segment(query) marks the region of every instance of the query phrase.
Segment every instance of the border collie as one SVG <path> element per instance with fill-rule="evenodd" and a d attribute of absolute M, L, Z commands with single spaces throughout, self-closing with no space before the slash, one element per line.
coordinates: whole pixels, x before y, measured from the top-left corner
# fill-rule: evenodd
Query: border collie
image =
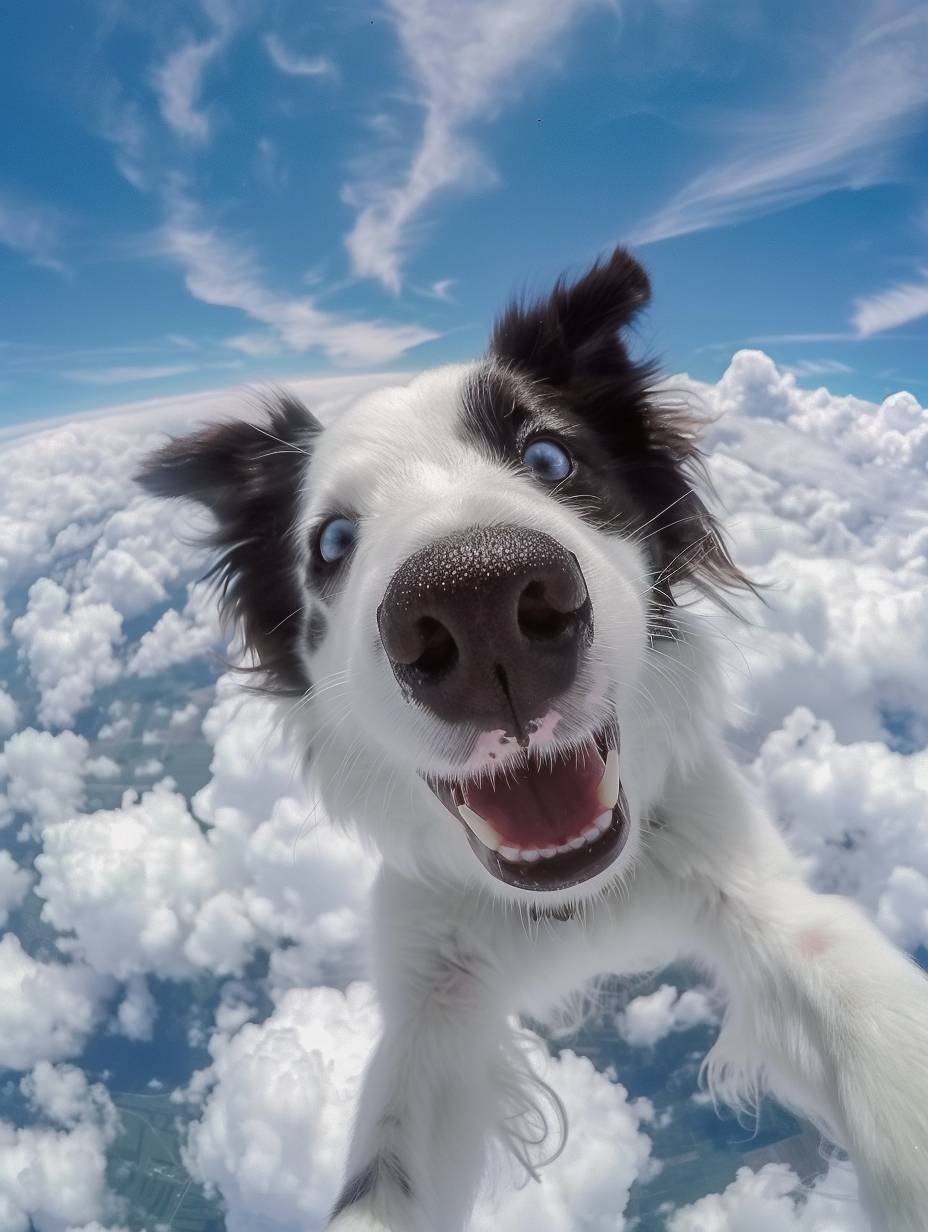
<path fill-rule="evenodd" d="M 732 563 L 718 525 L 700 496 L 695 422 L 660 393 L 653 368 L 631 359 L 621 333 L 650 298 L 649 278 L 620 248 L 574 283 L 559 282 L 546 300 L 504 311 L 482 360 L 427 371 L 408 384 L 367 395 L 326 427 L 289 395 L 275 398 L 262 421 L 217 423 L 167 445 L 145 463 L 140 479 L 151 493 L 197 500 L 214 514 L 214 569 L 226 616 L 239 625 L 263 685 L 281 696 L 332 820 L 353 825 L 384 859 L 373 897 L 373 972 L 384 1032 L 366 1075 L 333 1232 L 449 1232 L 464 1227 L 494 1139 L 534 1172 L 537 1117 L 559 1102 L 536 1079 L 517 1043 L 513 1014 L 538 1009 L 597 974 L 642 972 L 683 958 L 712 975 L 726 994 L 725 1022 L 703 1068 L 712 1095 L 745 1107 L 764 1089 L 810 1119 L 856 1162 L 862 1201 L 876 1232 L 923 1232 L 928 1226 L 928 981 L 849 900 L 815 893 L 723 744 L 724 687 L 696 599 L 711 604 L 749 583 Z"/>

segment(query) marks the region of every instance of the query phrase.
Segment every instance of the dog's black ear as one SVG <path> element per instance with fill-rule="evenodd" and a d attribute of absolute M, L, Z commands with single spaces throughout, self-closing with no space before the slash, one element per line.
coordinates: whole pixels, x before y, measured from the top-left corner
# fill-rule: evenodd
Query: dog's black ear
<path fill-rule="evenodd" d="M 292 395 L 279 395 L 265 405 L 265 417 L 259 421 L 222 421 L 185 437 L 174 439 L 145 460 L 135 478 L 152 495 L 194 500 L 212 512 L 215 524 L 205 542 L 218 556 L 207 574 L 220 587 L 222 616 L 240 623 L 246 644 L 252 650 L 269 687 L 279 692 L 300 692 L 308 686 L 296 644 L 301 623 L 296 617 L 303 601 L 294 577 L 292 536 L 298 512 L 298 501 L 313 443 L 321 428 L 319 421 Z"/>
<path fill-rule="evenodd" d="M 656 364 L 631 358 L 620 333 L 650 301 L 650 282 L 642 266 L 621 246 L 574 282 L 558 281 L 548 298 L 532 304 L 517 303 L 505 310 L 491 336 L 490 359 L 527 376 L 542 393 L 546 386 L 561 407 L 593 429 L 607 452 L 621 511 L 627 502 L 637 512 L 657 567 L 653 590 L 672 602 L 670 586 L 686 577 L 724 603 L 720 590 L 753 587 L 731 560 L 717 524 L 695 489 L 702 469 L 698 441 L 700 422 L 686 405 L 655 389 Z M 610 519 L 624 534 L 636 529 L 630 516 Z"/>
<path fill-rule="evenodd" d="M 650 300 L 650 280 L 641 265 L 621 246 L 606 260 L 596 263 L 582 278 L 570 284 L 560 279 L 547 299 L 532 304 L 516 303 L 509 307 L 497 322 L 491 338 L 490 351 L 497 357 L 557 386 L 580 376 L 604 375 L 611 367 L 627 358 L 617 335 Z"/>

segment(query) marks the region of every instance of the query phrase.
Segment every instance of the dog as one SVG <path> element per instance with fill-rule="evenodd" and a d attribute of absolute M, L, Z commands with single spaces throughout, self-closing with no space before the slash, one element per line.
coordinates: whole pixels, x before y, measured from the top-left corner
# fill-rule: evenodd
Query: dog
<path fill-rule="evenodd" d="M 712 975 L 726 996 L 725 1020 L 702 1069 L 714 1097 L 749 1106 L 763 1089 L 810 1119 L 856 1163 L 862 1201 L 876 1232 L 923 1232 L 928 1226 L 928 980 L 848 899 L 815 893 L 723 744 L 725 681 L 699 604 L 728 603 L 751 582 L 736 568 L 705 498 L 696 422 L 661 393 L 654 368 L 631 358 L 623 333 L 651 297 L 648 276 L 621 247 L 577 280 L 558 282 L 547 300 L 511 305 L 496 322 L 487 354 L 474 363 L 441 367 L 363 398 L 325 427 L 292 396 L 274 396 L 260 421 L 218 423 L 171 442 L 145 461 L 139 479 L 151 494 L 195 500 L 212 513 L 213 571 L 226 617 L 240 628 L 260 685 L 279 695 L 333 822 L 354 826 L 383 859 L 372 902 L 372 975 L 382 1013 L 382 1037 L 367 1071 L 332 1232 L 449 1232 L 464 1227 L 495 1141 L 531 1171 L 540 1163 L 528 1126 L 561 1111 L 517 1047 L 512 1015 L 541 1007 L 598 974 L 640 972 L 685 959 Z"/>

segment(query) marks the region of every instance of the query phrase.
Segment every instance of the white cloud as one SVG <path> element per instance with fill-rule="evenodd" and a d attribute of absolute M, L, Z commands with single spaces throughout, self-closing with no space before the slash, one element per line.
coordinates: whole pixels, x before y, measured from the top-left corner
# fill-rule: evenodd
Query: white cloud
<path fill-rule="evenodd" d="M 129 979 L 125 995 L 117 1009 L 116 1022 L 119 1033 L 132 1040 L 147 1040 L 151 1039 L 157 1014 L 157 1004 L 144 977 L 134 976 Z"/>
<path fill-rule="evenodd" d="M 76 817 L 44 828 L 36 891 L 45 901 L 43 917 L 60 931 L 75 934 L 61 942 L 97 971 L 123 980 L 149 973 L 169 978 L 186 978 L 203 969 L 223 974 L 238 973 L 259 943 L 271 948 L 284 938 L 291 944 L 271 967 L 274 984 L 318 979 L 321 965 L 357 950 L 366 895 L 375 867 L 352 840 L 336 832 L 316 815 L 314 795 L 299 783 L 293 751 L 283 746 L 271 704 L 261 699 L 243 700 L 236 686 L 228 681 L 204 722 L 204 731 L 215 746 L 211 782 L 195 799 L 197 814 L 207 825 L 206 833 L 178 794 L 162 784 L 140 797 L 127 792 L 121 808 Z"/>
<path fill-rule="evenodd" d="M 852 317 L 852 322 L 859 336 L 866 337 L 901 326 L 928 314 L 928 272 L 922 271 L 926 280 L 901 284 L 867 297 L 858 298 L 855 302 L 855 310 Z"/>
<path fill-rule="evenodd" d="M 273 192 L 286 187 L 289 181 L 289 170 L 281 154 L 279 144 L 267 136 L 263 136 L 258 140 L 254 162 L 254 169 L 257 179 Z"/>
<path fill-rule="evenodd" d="M 448 278 L 444 279 L 438 280 L 430 284 L 425 293 L 435 299 L 444 302 L 452 302 L 453 298 L 451 292 L 455 284 L 456 280 Z"/>
<path fill-rule="evenodd" d="M 121 366 L 87 369 L 70 369 L 63 372 L 61 376 L 74 382 L 106 385 L 163 379 L 195 371 L 193 364 L 176 364 L 155 366 Z"/>
<path fill-rule="evenodd" d="M 26 613 L 13 622 L 13 635 L 20 643 L 20 651 L 40 692 L 39 717 L 43 723 L 62 727 L 70 725 L 78 712 L 89 704 L 95 688 L 115 681 L 120 676 L 120 666 L 113 649 L 122 639 L 122 618 L 108 603 L 72 604 L 66 591 L 47 576 L 31 585 Z"/>
<path fill-rule="evenodd" d="M 434 331 L 412 324 L 406 325 L 356 319 L 319 309 L 310 296 L 294 297 L 279 294 L 266 287 L 256 259 L 249 250 L 208 226 L 193 203 L 176 195 L 169 204 L 168 219 L 161 231 L 160 251 L 183 269 L 187 288 L 195 298 L 209 304 L 238 309 L 252 319 L 269 327 L 287 349 L 296 352 L 318 349 L 337 363 L 383 363 L 437 336 Z M 242 347 L 241 337 L 233 342 Z"/>
<path fill-rule="evenodd" d="M 20 905 L 28 892 L 33 880 L 31 872 L 27 869 L 19 867 L 9 852 L 5 850 L 0 850 L 0 928 L 5 927 L 10 913 Z"/>
<path fill-rule="evenodd" d="M 799 377 L 808 376 L 822 376 L 836 374 L 851 374 L 854 369 L 842 361 L 831 359 L 806 359 L 789 366 L 785 366 L 783 370 Z"/>
<path fill-rule="evenodd" d="M 800 854 L 806 857 L 818 884 L 852 896 L 880 916 L 881 921 L 897 942 L 911 948 L 928 944 L 928 901 L 925 896 L 928 869 L 928 748 L 909 754 L 894 753 L 881 742 L 839 744 L 832 726 L 801 707 L 788 716 L 782 728 L 767 737 L 753 766 L 754 774 Z"/>
<path fill-rule="evenodd" d="M 285 991 L 271 1017 L 259 1025 L 247 1022 L 231 1039 L 217 1032 L 210 1044 L 216 1062 L 200 1081 L 212 1084 L 200 1120 L 192 1126 L 185 1160 L 195 1176 L 217 1186 L 225 1199 L 229 1232 L 261 1227 L 270 1232 L 296 1227 L 320 1228 L 337 1193 L 362 1071 L 376 1037 L 380 1020 L 369 987 L 356 983 L 344 993 L 326 987 Z M 622 1215 L 633 1180 L 650 1169 L 650 1142 L 641 1125 L 651 1116 L 646 1101 L 630 1106 L 624 1089 L 586 1060 L 566 1051 L 555 1061 L 536 1039 L 533 1050 L 541 1076 L 562 1094 L 571 1123 L 571 1135 L 563 1155 L 542 1173 L 542 1183 L 510 1192 L 496 1201 L 485 1194 L 472 1223 L 475 1232 L 504 1227 L 515 1232 L 562 1232 L 580 1225 L 592 1232 L 612 1232 L 623 1227 Z"/>
<path fill-rule="evenodd" d="M 189 545 L 194 537 L 194 523 L 189 510 L 176 509 L 167 517 L 164 503 L 138 494 L 125 508 L 115 511 L 94 534 L 92 550 L 88 554 L 85 547 L 78 564 L 69 574 L 68 580 L 82 604 L 106 603 L 126 618 L 138 616 L 149 607 L 167 598 L 167 586 L 205 568 L 206 558 L 202 551 Z M 195 615 L 200 610 L 195 589 L 188 604 Z M 215 611 L 201 618 L 216 625 Z"/>
<path fill-rule="evenodd" d="M 0 824 L 8 823 L 14 810 L 31 817 L 36 834 L 50 824 L 66 819 L 83 803 L 85 776 L 111 777 L 114 766 L 108 758 L 90 758 L 88 741 L 69 730 L 56 735 L 27 727 L 7 740 L 0 755 L 0 785 L 4 786 L 0 800 Z"/>
<path fill-rule="evenodd" d="M 769 1164 L 754 1174 L 748 1167 L 740 1169 L 734 1182 L 720 1195 L 710 1195 L 671 1215 L 667 1225 L 668 1232 L 871 1232 L 870 1223 L 864 1219 L 857 1203 L 857 1185 L 853 1174 L 848 1167 L 835 1163 L 824 1176 L 813 1183 L 807 1193 L 797 1193 L 801 1181 L 785 1164 Z"/>
<path fill-rule="evenodd" d="M 187 602 L 182 611 L 169 607 L 154 626 L 142 636 L 128 663 L 128 673 L 146 677 L 154 676 L 172 666 L 192 660 L 221 644 L 222 636 L 214 595 L 207 585 L 193 585 L 189 588 Z"/>
<path fill-rule="evenodd" d="M 268 55 L 275 66 L 282 72 L 288 75 L 312 77 L 331 75 L 335 72 L 333 63 L 327 57 L 321 56 L 308 57 L 294 51 L 286 45 L 278 34 L 272 32 L 265 36 L 263 42 Z"/>
<path fill-rule="evenodd" d="M 740 148 L 690 181 L 662 210 L 627 237 L 630 244 L 642 244 L 725 225 L 793 205 L 838 188 L 858 188 L 897 176 L 892 152 L 928 99 L 928 81 L 923 68 L 928 48 L 928 16 L 922 6 L 913 3 L 873 4 L 868 19 L 858 26 L 844 46 L 829 46 L 825 67 L 816 66 L 814 78 L 805 90 L 795 90 L 765 111 L 740 120 L 739 127 L 746 134 Z"/>
<path fill-rule="evenodd" d="M 6 1232 L 108 1232 L 98 1221 L 116 1208 L 116 1202 L 106 1185 L 106 1150 L 115 1137 L 117 1126 L 116 1110 L 102 1086 L 90 1086 L 83 1074 L 72 1066 L 52 1066 L 42 1061 L 20 1085 L 36 1112 L 64 1129 L 41 1126 L 18 1128 L 0 1120 L 0 1227 Z"/>
<path fill-rule="evenodd" d="M 118 86 L 112 81 L 103 88 L 97 116 L 97 127 L 101 137 L 113 145 L 117 169 L 132 186 L 142 191 L 147 185 L 147 174 L 144 163 L 148 135 L 146 123 L 138 104 L 124 98 Z"/>
<path fill-rule="evenodd" d="M 707 990 L 695 988 L 680 992 L 671 985 L 664 984 L 653 993 L 634 998 L 618 1016 L 616 1025 L 620 1035 L 631 1045 L 652 1047 L 674 1031 L 687 1029 L 700 1024 L 712 1023 L 718 1020 L 718 1012 Z"/>
<path fill-rule="evenodd" d="M 615 1081 L 614 1071 L 598 1072 L 590 1060 L 566 1050 L 553 1059 L 539 1039 L 534 1041 L 534 1062 L 537 1073 L 563 1099 L 569 1127 L 567 1143 L 559 1159 L 542 1169 L 540 1183 L 508 1188 L 503 1194 L 485 1191 L 472 1219 L 473 1232 L 494 1232 L 503 1227 L 509 1232 L 571 1232 L 580 1227 L 586 1232 L 618 1232 L 629 1226 L 623 1216 L 633 1183 L 653 1176 L 658 1167 L 651 1157 L 651 1143 L 647 1130 L 654 1113 L 647 1099 L 628 1102 L 626 1090 Z"/>
<path fill-rule="evenodd" d="M 598 0 L 563 0 L 557 5 L 544 0 L 452 0 L 451 4 L 432 0 L 390 0 L 389 6 L 404 53 L 409 62 L 423 117 L 422 131 L 406 171 L 398 181 L 385 177 L 381 166 L 346 187 L 344 197 L 359 213 L 346 242 L 354 269 L 360 275 L 376 278 L 395 293 L 400 288 L 402 264 L 409 245 L 409 232 L 424 207 L 440 190 L 487 181 L 490 174 L 478 151 L 462 135 L 467 123 L 492 115 L 519 86 L 536 78 L 554 57 L 558 42 L 579 14 L 594 7 Z"/>
<path fill-rule="evenodd" d="M 159 775 L 164 771 L 164 765 L 156 758 L 150 758 L 144 762 L 140 763 L 134 767 L 133 774 L 135 778 L 154 778 Z"/>
<path fill-rule="evenodd" d="M 48 1120 L 66 1128 L 70 1128 L 83 1121 L 98 1120 L 113 1123 L 116 1113 L 104 1087 L 99 1084 L 90 1085 L 84 1073 L 75 1066 L 68 1064 L 53 1064 L 48 1061 L 41 1061 L 21 1080 L 20 1087 L 31 1105 Z"/>
<path fill-rule="evenodd" d="M 195 703 L 192 702 L 172 713 L 169 722 L 169 727 L 173 728 L 186 727 L 199 717 L 199 709 Z"/>
<path fill-rule="evenodd" d="M 218 36 L 200 41 L 192 41 L 175 50 L 153 74 L 153 82 L 163 119 L 178 135 L 199 144 L 206 144 L 210 134 L 210 122 L 208 114 L 199 108 L 204 75 L 210 63 L 223 48 L 225 40 Z"/>
<path fill-rule="evenodd" d="M 83 965 L 40 961 L 24 951 L 17 937 L 8 932 L 0 938 L 0 1065 L 16 1069 L 28 1069 L 42 1061 L 54 1061 L 78 1054 L 99 1019 L 101 1001 L 110 989 L 107 982 Z"/>
<path fill-rule="evenodd" d="M 124 979 L 146 972 L 177 978 L 191 975 L 196 967 L 185 952 L 199 913 L 220 887 L 220 875 L 214 852 L 180 796 L 158 786 L 135 803 L 130 792 L 123 808 L 81 816 L 45 829 L 42 853 L 35 861 L 41 877 L 36 890 L 46 900 L 42 916 L 60 931 L 74 931 L 76 949 L 95 970 Z M 239 969 L 248 950 L 230 935 L 223 944 L 223 963 L 217 963 L 218 971 Z"/>
<path fill-rule="evenodd" d="M 163 118 L 179 137 L 199 146 L 207 143 L 211 133 L 211 117 L 201 102 L 205 74 L 210 65 L 224 50 L 243 22 L 247 9 L 239 0 L 201 0 L 200 6 L 215 29 L 210 36 L 202 39 L 188 38 L 167 57 L 152 73 L 152 82 Z"/>
<path fill-rule="evenodd" d="M 0 736 L 4 736 L 15 730 L 19 716 L 18 707 L 13 696 L 0 686 Z M 0 637 L 0 648 L 4 641 Z"/>
<path fill-rule="evenodd" d="M 28 201 L 7 191 L 0 191 L 0 246 L 4 246 L 24 255 L 35 264 L 60 272 L 64 267 L 58 255 L 61 237 L 65 222 L 63 215 L 57 210 L 34 201 Z"/>

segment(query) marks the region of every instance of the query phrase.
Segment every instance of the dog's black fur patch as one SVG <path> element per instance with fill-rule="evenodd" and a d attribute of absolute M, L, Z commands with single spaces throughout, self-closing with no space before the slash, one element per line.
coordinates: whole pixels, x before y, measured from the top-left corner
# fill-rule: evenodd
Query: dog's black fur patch
<path fill-rule="evenodd" d="M 230 421 L 210 425 L 195 434 L 173 440 L 145 461 L 136 478 L 145 489 L 158 496 L 193 498 L 212 512 L 216 525 L 206 544 L 220 554 L 206 575 L 220 587 L 222 617 L 242 624 L 246 645 L 254 652 L 264 688 L 279 694 L 302 694 L 309 684 L 298 653 L 302 622 L 297 618 L 303 600 L 293 576 L 294 545 L 292 538 L 301 483 L 312 444 L 322 425 L 293 395 L 281 394 L 265 404 L 265 418 L 262 422 Z"/>
<path fill-rule="evenodd" d="M 619 333 L 650 300 L 650 283 L 644 270 L 623 248 L 619 248 L 573 284 L 558 282 L 548 298 L 533 304 L 515 303 L 502 314 L 493 331 L 486 369 L 472 381 L 466 397 L 465 424 L 498 449 L 508 449 L 509 458 L 521 432 L 543 435 L 546 429 L 562 437 L 580 461 L 574 476 L 557 487 L 555 495 L 570 502 L 580 514 L 604 530 L 631 536 L 640 531 L 653 561 L 657 605 L 662 609 L 673 603 L 670 585 L 685 578 L 719 598 L 717 591 L 752 586 L 732 561 L 715 520 L 694 489 L 695 473 L 703 470 L 696 442 L 698 422 L 691 412 L 654 393 L 656 370 L 654 363 L 633 361 Z"/>
<path fill-rule="evenodd" d="M 383 1155 L 374 1160 L 359 1173 L 347 1181 L 332 1210 L 330 1217 L 331 1221 L 349 1207 L 361 1201 L 375 1190 L 380 1182 L 385 1179 L 394 1186 L 407 1198 L 412 1197 L 412 1186 L 406 1171 L 393 1155 Z"/>

